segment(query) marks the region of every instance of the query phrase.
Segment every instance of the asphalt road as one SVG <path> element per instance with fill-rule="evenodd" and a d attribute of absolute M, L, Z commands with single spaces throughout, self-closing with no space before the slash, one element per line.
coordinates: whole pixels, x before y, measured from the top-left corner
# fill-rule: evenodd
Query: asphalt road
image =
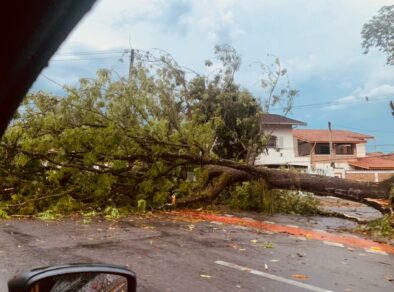
<path fill-rule="evenodd" d="M 16 220 L 0 221 L 0 291 L 6 291 L 6 281 L 18 272 L 41 266 L 78 262 L 100 262 L 125 265 L 136 272 L 138 281 L 138 291 L 330 291 L 394 291 L 394 282 L 389 280 L 394 278 L 394 255 L 390 254 L 386 255 L 369 253 L 362 249 L 333 246 L 317 240 L 304 240 L 284 234 L 270 234 L 244 227 L 219 224 L 214 222 L 180 221 L 170 217 L 139 218 L 130 217 L 117 222 L 92 222 L 86 225 L 80 220 L 67 219 L 61 222 L 47 222 L 32 220 Z M 297 224 L 312 227 L 337 229 L 347 222 L 337 219 L 299 218 Z M 272 219 L 285 223 L 294 222 L 294 217 L 280 217 Z"/>

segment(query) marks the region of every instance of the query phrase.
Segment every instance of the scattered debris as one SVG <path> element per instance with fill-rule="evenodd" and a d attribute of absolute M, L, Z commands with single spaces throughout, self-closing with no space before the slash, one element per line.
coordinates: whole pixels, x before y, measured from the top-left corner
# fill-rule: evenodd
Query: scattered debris
<path fill-rule="evenodd" d="M 308 279 L 308 276 L 303 274 L 293 274 L 292 277 L 299 280 L 304 280 Z"/>
<path fill-rule="evenodd" d="M 266 242 L 263 244 L 262 243 L 262 247 L 267 248 L 273 248 L 274 247 L 273 244 L 274 243 Z"/>
<path fill-rule="evenodd" d="M 384 277 L 385 280 L 392 282 L 394 282 L 394 277 L 386 275 Z"/>
<path fill-rule="evenodd" d="M 234 243 L 230 244 L 228 246 L 235 249 L 239 249 L 240 247 L 238 244 Z"/>

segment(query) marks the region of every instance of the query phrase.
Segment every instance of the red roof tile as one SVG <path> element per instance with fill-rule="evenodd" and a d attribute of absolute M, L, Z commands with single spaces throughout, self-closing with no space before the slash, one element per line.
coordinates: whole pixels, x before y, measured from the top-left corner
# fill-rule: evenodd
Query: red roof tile
<path fill-rule="evenodd" d="M 355 167 L 370 170 L 394 170 L 394 154 L 389 154 L 385 155 L 377 156 L 358 158 L 357 160 L 353 161 L 349 161 L 349 165 L 351 165 Z"/>
<path fill-rule="evenodd" d="M 385 154 L 382 152 L 369 152 L 365 154 L 367 155 L 365 156 L 372 157 L 377 156 L 381 156 Z"/>
<path fill-rule="evenodd" d="M 307 142 L 316 143 L 328 143 L 330 139 L 329 130 L 327 129 L 322 130 L 302 129 L 294 129 L 293 134 L 296 139 Z M 375 138 L 372 136 L 366 135 L 358 133 L 348 131 L 340 130 L 332 130 L 332 142 L 337 143 L 362 143 L 367 141 L 365 140 Z"/>

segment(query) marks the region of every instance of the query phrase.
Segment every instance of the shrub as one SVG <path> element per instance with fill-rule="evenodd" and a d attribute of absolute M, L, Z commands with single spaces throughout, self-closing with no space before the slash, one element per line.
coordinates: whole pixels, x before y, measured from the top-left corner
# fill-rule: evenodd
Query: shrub
<path fill-rule="evenodd" d="M 264 182 L 265 181 L 254 181 L 252 182 L 245 182 L 238 186 L 237 186 L 230 191 L 230 195 L 229 204 L 231 208 L 239 210 L 245 210 L 269 213 L 282 213 L 291 214 L 314 215 L 319 213 L 318 207 L 319 201 L 310 194 L 303 194 L 296 191 L 269 190 Z"/>
<path fill-rule="evenodd" d="M 140 212 L 145 212 L 146 210 L 147 204 L 146 200 L 142 199 L 140 199 L 139 201 L 138 199 L 137 206 L 137 210 Z"/>
<path fill-rule="evenodd" d="M 11 217 L 6 213 L 8 212 L 3 211 L 5 210 L 0 209 L 0 219 L 8 219 Z"/>
<path fill-rule="evenodd" d="M 378 219 L 372 221 L 358 228 L 358 230 L 367 233 L 374 235 L 382 236 L 390 238 L 394 238 L 394 228 L 391 221 L 392 220 L 391 215 L 387 214 L 382 217 Z"/>

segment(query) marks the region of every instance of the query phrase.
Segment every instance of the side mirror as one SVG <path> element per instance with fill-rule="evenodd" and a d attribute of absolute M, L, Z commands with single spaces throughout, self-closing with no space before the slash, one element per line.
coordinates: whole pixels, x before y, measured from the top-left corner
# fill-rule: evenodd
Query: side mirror
<path fill-rule="evenodd" d="M 62 292 L 71 291 L 75 292 L 79 291 L 84 292 L 90 291 L 111 292 L 136 292 L 136 277 L 135 273 L 123 267 L 103 264 L 69 264 L 71 265 L 56 266 L 34 269 L 29 272 L 19 275 L 9 281 L 8 286 L 10 292 Z"/>

